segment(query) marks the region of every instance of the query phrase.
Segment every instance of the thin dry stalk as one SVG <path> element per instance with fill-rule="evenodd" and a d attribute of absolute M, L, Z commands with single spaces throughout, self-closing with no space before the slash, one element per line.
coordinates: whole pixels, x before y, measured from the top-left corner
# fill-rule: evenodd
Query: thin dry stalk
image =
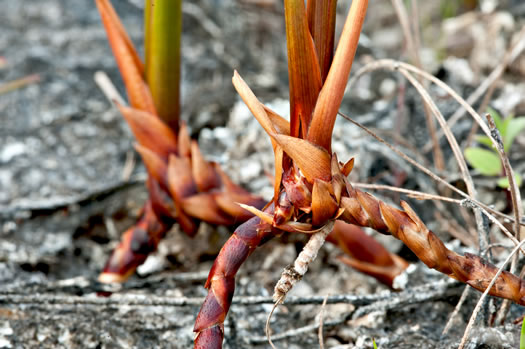
<path fill-rule="evenodd" d="M 483 99 L 479 108 L 478 107 L 479 113 L 482 113 L 487 110 L 487 108 L 492 97 L 496 89 L 496 82 L 499 80 L 496 80 L 489 88 Z M 479 125 L 477 123 L 473 123 L 472 127 L 467 136 L 466 140 L 463 145 L 465 149 L 466 148 L 470 146 L 476 134 L 479 129 Z"/>
<path fill-rule="evenodd" d="M 273 349 L 277 349 L 272 341 L 271 337 L 272 331 L 271 333 L 271 328 L 270 324 L 271 318 L 275 310 L 280 303 L 279 302 L 275 302 L 267 318 L 265 327 L 265 331 L 266 337 L 268 342 L 272 348 Z"/>
<path fill-rule="evenodd" d="M 320 349 L 324 349 L 323 327 L 324 321 L 324 311 L 326 306 L 327 298 L 328 300 L 328 295 L 326 295 L 322 305 L 321 308 L 319 315 L 319 325 L 318 334 Z"/>
<path fill-rule="evenodd" d="M 310 263 L 315 259 L 326 238 L 333 229 L 335 221 L 331 220 L 317 232 L 313 234 L 296 259 L 293 265 L 284 269 L 280 279 L 277 283 L 274 290 L 273 298 L 276 303 L 279 304 L 283 302 L 287 294 L 299 280 L 300 281 L 307 271 Z"/>
<path fill-rule="evenodd" d="M 470 293 L 471 288 L 467 286 L 466 286 L 454 310 L 450 316 L 443 330 L 441 335 L 444 336 L 446 335 L 452 326 L 454 321 L 456 318 L 462 306 L 468 297 Z"/>
<path fill-rule="evenodd" d="M 376 62 L 371 63 L 374 67 L 367 68 L 366 66 L 361 69 L 354 78 L 355 80 L 361 73 L 361 71 L 365 72 L 369 69 L 373 70 L 378 69 L 381 67 L 392 70 L 406 70 L 416 74 L 434 83 L 444 90 L 460 104 L 461 104 L 480 126 L 484 132 L 490 139 L 498 152 L 501 161 L 504 162 L 506 157 L 501 146 L 501 138 L 498 142 L 495 138 L 494 134 L 481 117 L 467 102 L 445 83 L 431 75 L 415 67 L 405 63 L 388 60 L 381 60 Z M 517 227 L 519 227 L 520 217 L 515 214 L 514 221 Z M 507 164 L 512 174 L 512 169 L 507 157 Z M 520 40 L 521 41 L 525 47 L 525 40 Z M 443 127 L 443 131 L 447 130 Z"/>
<path fill-rule="evenodd" d="M 521 53 L 525 48 L 525 25 L 519 32 L 517 40 L 506 53 L 501 62 L 467 99 L 466 101 L 470 106 L 477 102 L 480 97 L 490 88 L 494 85 L 504 72 L 509 64 L 511 64 Z M 449 118 L 448 122 L 449 128 L 456 124 L 459 119 L 465 115 L 467 109 L 461 107 Z M 423 151 L 427 153 L 432 147 L 434 143 L 430 142 L 423 147 Z M 443 132 L 438 132 L 437 137 L 440 138 L 443 136 Z"/>
<path fill-rule="evenodd" d="M 435 174 L 427 168 L 417 162 L 400 150 L 390 144 L 363 125 L 357 122 L 348 116 L 339 112 L 342 117 L 359 127 L 380 142 L 384 144 L 401 157 L 437 182 L 444 185 L 465 198 L 462 202 L 462 205 L 478 209 L 486 215 L 491 222 L 498 226 L 501 230 L 515 245 L 519 245 L 519 241 L 488 211 L 494 211 L 493 209 L 471 197 L 467 194 L 453 186 L 452 185 Z M 525 256 L 525 251 L 521 249 L 520 250 Z"/>
<path fill-rule="evenodd" d="M 97 71 L 94 75 L 94 80 L 105 96 L 112 105 L 116 103 L 126 107 L 127 104 L 123 97 L 122 97 L 109 77 L 105 72 L 101 71 Z"/>
<path fill-rule="evenodd" d="M 435 201 L 437 209 L 434 212 L 434 216 L 437 222 L 440 222 L 442 225 L 442 230 L 447 232 L 453 237 L 457 239 L 466 246 L 473 247 L 477 247 L 477 242 L 473 239 L 474 234 L 472 234 L 468 231 L 453 218 L 449 214 L 446 218 L 441 212 L 447 212 L 443 205 L 438 205 L 439 201 Z M 463 209 L 459 212 L 464 211 Z M 460 207 L 464 209 L 464 207 Z"/>
<path fill-rule="evenodd" d="M 466 183 L 467 189 L 470 195 L 475 197 L 476 192 L 465 160 L 458 143 L 447 124 L 442 114 L 426 90 L 409 72 L 404 69 L 398 69 L 416 89 L 430 109 L 440 124 L 446 136 L 461 171 L 463 179 Z"/>
<path fill-rule="evenodd" d="M 490 291 L 493 287 L 506 266 L 521 247 L 525 242 L 525 238 L 514 248 L 510 254 L 506 259 L 503 264 L 498 270 L 491 281 L 486 288 L 479 300 L 471 316 L 463 336 L 458 349 L 462 349 L 464 348 L 471 330 L 475 323 L 478 314 L 481 309 L 484 300 Z"/>
<path fill-rule="evenodd" d="M 0 86 L 0 95 L 2 95 L 13 91 L 31 84 L 36 83 L 40 81 L 40 75 L 38 74 L 33 74 L 22 78 L 10 81 L 1 85 Z"/>
<path fill-rule="evenodd" d="M 421 59 L 419 53 L 419 40 L 415 38 L 416 34 L 411 29 L 409 18 L 406 8 L 401 0 L 391 0 L 399 20 L 406 40 L 407 48 L 412 61 L 418 68 L 422 69 Z M 435 125 L 431 117 L 431 110 L 426 101 L 424 101 L 425 119 L 426 117 L 427 126 L 430 136 L 432 144 L 434 164 L 437 170 L 440 171 L 444 170 L 445 166 L 443 154 L 439 145 L 439 140 L 437 137 Z M 413 22 L 418 22 L 418 17 L 415 17 Z"/>
<path fill-rule="evenodd" d="M 468 192 L 471 197 L 476 197 L 476 190 L 473 183 L 472 178 L 468 170 L 466 162 L 462 152 L 452 132 L 448 126 L 445 119 L 424 87 L 407 71 L 403 69 L 398 69 L 412 85 L 416 88 L 428 107 L 437 119 L 445 134 L 458 164 Z M 489 244 L 483 231 L 482 217 L 478 210 L 474 211 L 478 228 L 479 247 L 482 249 Z"/>
<path fill-rule="evenodd" d="M 454 92 L 451 88 L 440 80 L 425 72 L 418 68 L 405 63 L 388 60 L 382 60 L 379 66 L 384 64 L 384 68 L 392 70 L 399 70 L 414 86 L 431 109 L 438 120 L 450 144 L 459 166 L 464 180 L 467 186 L 467 190 L 472 197 L 476 197 L 476 192 L 463 155 L 459 146 L 442 115 L 437 107 L 421 84 L 408 73 L 408 71 L 416 74 L 420 77 L 428 80 L 436 84 L 445 90 L 462 104 L 461 97 Z M 484 249 L 487 244 L 485 231 L 481 214 L 478 210 L 474 211 L 477 224 L 480 248 Z M 467 104 L 467 108 L 475 114 L 475 111 Z M 365 67 L 361 69 L 366 72 Z M 359 77 L 359 73 L 354 78 Z"/>
<path fill-rule="evenodd" d="M 283 302 L 287 294 L 293 287 L 296 283 L 300 281 L 307 271 L 309 265 L 316 257 L 326 238 L 332 231 L 335 221 L 331 220 L 317 232 L 313 234 L 296 259 L 293 265 L 286 267 L 283 272 L 280 279 L 277 283 L 274 289 L 273 299 L 275 303 L 267 318 L 265 330 L 268 341 L 272 348 L 276 349 L 271 339 L 271 330 L 270 321 L 276 307 Z"/>
<path fill-rule="evenodd" d="M 514 176 L 513 170 L 510 164 L 509 158 L 505 152 L 501 136 L 490 114 L 486 115 L 492 134 L 497 142 L 497 149 L 503 164 L 504 170 L 509 183 L 512 205 L 515 219 L 514 230 L 515 236 L 518 240 L 520 237 L 520 226 L 519 222 L 523 213 L 523 209 L 521 203 L 521 195 Z M 510 302 L 505 299 L 496 317 L 496 323 L 501 323 L 504 321 L 510 307 Z M 518 260 L 518 254 L 516 254 L 512 260 L 510 271 L 512 273 L 516 272 Z"/>
<path fill-rule="evenodd" d="M 130 178 L 136 165 L 136 161 L 135 154 L 133 151 L 128 151 L 126 154 L 125 164 L 124 165 L 121 173 L 121 177 L 122 181 L 127 182 Z"/>
<path fill-rule="evenodd" d="M 430 81 L 440 87 L 461 105 L 478 123 L 483 131 L 491 140 L 494 145 L 497 146 L 496 142 L 492 136 L 490 130 L 479 114 L 473 109 L 471 105 L 460 96 L 451 88 L 445 83 L 432 75 L 409 64 L 389 59 L 384 59 L 369 63 L 360 69 L 349 82 L 348 86 L 351 87 L 363 74 L 380 69 L 387 69 L 393 71 L 403 69 L 422 77 Z"/>
<path fill-rule="evenodd" d="M 379 190 L 385 190 L 407 194 L 408 197 L 413 198 L 419 200 L 438 200 L 453 203 L 460 205 L 462 204 L 462 200 L 447 197 L 438 195 L 430 194 L 418 191 L 407 189 L 386 185 L 375 184 L 361 183 L 353 183 L 352 184 L 354 187 L 366 189 Z"/>

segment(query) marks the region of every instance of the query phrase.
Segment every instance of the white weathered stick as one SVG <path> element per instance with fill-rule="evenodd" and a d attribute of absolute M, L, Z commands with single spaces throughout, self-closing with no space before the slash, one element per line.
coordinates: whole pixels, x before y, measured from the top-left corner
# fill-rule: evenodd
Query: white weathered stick
<path fill-rule="evenodd" d="M 333 229 L 335 221 L 331 221 L 316 233 L 312 235 L 310 239 L 296 259 L 294 264 L 284 269 L 280 279 L 277 283 L 274 289 L 273 299 L 278 304 L 282 303 L 287 294 L 299 280 L 300 281 L 307 271 L 309 265 L 316 257 L 319 250 L 324 243 L 326 238 Z"/>

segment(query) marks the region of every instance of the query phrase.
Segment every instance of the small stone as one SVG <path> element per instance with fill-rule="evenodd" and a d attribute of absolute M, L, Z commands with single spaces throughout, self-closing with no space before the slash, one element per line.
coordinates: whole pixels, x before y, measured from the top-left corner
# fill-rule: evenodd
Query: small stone
<path fill-rule="evenodd" d="M 10 161 L 14 158 L 18 156 L 26 153 L 26 147 L 23 143 L 17 142 L 15 142 L 4 146 L 4 148 L 0 153 L 0 162 L 6 163 Z"/>

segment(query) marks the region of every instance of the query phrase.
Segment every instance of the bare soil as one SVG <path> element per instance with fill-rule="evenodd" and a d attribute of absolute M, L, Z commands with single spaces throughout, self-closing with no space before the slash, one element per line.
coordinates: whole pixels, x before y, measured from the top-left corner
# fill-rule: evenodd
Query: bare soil
<path fill-rule="evenodd" d="M 120 287 L 98 284 L 96 278 L 123 231 L 133 223 L 147 195 L 144 185 L 145 171 L 133 149 L 133 138 L 123 119 L 105 98 L 92 79 L 95 71 L 104 70 L 123 93 L 123 87 L 93 0 L 0 0 L 0 53 L 9 63 L 0 70 L 0 83 L 39 73 L 40 82 L 0 96 L 0 348 L 190 348 L 193 340 L 192 324 L 207 291 L 202 287 L 215 257 L 232 230 L 203 224 L 193 240 L 174 227 L 157 251 L 130 281 Z M 271 149 L 264 133 L 234 93 L 231 83 L 232 70 L 237 68 L 261 100 L 287 115 L 287 73 L 282 4 L 278 1 L 201 0 L 184 3 L 183 72 L 183 119 L 187 121 L 208 159 L 220 162 L 232 178 L 254 192 L 271 197 Z M 404 291 L 394 293 L 373 279 L 353 271 L 336 258 L 341 252 L 327 243 L 303 281 L 291 293 L 288 302 L 278 308 L 271 323 L 277 348 L 319 348 L 318 326 L 323 323 L 324 348 L 372 348 L 374 338 L 379 348 L 456 348 L 480 294 L 472 290 L 446 336 L 441 334 L 465 287 L 427 268 L 394 238 L 378 236 L 387 247 L 415 264 L 405 276 Z M 520 1 L 502 2 L 494 13 L 481 14 L 479 10 L 471 11 L 477 31 L 489 36 L 488 24 L 495 22 L 493 51 L 467 29 L 446 35 L 443 22 L 446 14 L 437 2 L 421 6 L 424 68 L 447 82 L 464 97 L 469 95 L 502 58 L 511 36 L 525 23 L 525 8 Z M 431 167 L 432 154 L 420 152 L 429 139 L 421 99 L 398 75 L 377 71 L 364 77 L 353 91 L 347 91 L 341 111 L 356 118 Z M 225 348 L 270 348 L 263 331 L 271 305 L 269 298 L 284 266 L 292 263 L 307 237 L 291 235 L 272 240 L 254 253 L 239 272 L 235 299 L 225 323 Z M 392 185 L 434 193 L 438 186 L 354 126 L 339 119 L 334 135 L 334 149 L 342 160 L 357 157 L 352 181 Z M 353 70 L 373 58 L 405 59 L 403 35 L 390 1 L 372 1 Z M 514 323 L 523 313 L 523 308 L 513 305 L 504 325 L 489 326 L 491 315 L 501 302 L 490 298 L 471 333 L 468 348 L 518 348 L 520 323 Z M 474 226 L 471 209 L 462 217 L 457 206 L 445 204 L 440 212 L 434 203 L 409 200 L 429 227 L 457 252 L 477 252 L 476 246 L 463 246 L 451 231 Z M 523 113 L 523 59 L 518 59 L 498 83 L 491 105 L 506 112 Z M 142 12 L 139 0 L 112 1 L 136 45 L 141 48 Z M 475 174 L 482 201 L 505 210 L 506 192 L 495 189 L 490 179 Z M 461 187 L 456 165 L 443 139 L 446 171 L 440 175 Z M 446 118 L 458 107 L 438 89 L 429 88 Z M 520 135 L 510 156 L 513 164 L 524 173 L 524 137 Z M 473 123 L 465 117 L 452 130 L 461 143 L 467 138 Z M 380 197 L 394 204 L 407 197 L 395 193 L 377 192 Z M 499 249 L 490 256 L 499 264 L 509 251 Z M 349 4 L 339 1 L 341 22 Z M 467 11 L 459 7 L 451 16 L 458 19 Z M 511 245 L 495 232 L 492 241 Z M 122 176 L 136 159 L 129 179 Z M 328 305 L 320 306 L 328 295 Z"/>

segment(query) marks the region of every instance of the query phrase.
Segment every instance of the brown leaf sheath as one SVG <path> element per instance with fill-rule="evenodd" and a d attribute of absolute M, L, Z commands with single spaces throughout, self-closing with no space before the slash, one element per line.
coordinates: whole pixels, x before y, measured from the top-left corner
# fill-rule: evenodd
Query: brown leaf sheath
<path fill-rule="evenodd" d="M 99 277 L 99 281 L 107 283 L 116 282 L 123 282 L 135 271 L 138 266 L 142 264 L 150 253 L 156 249 L 158 243 L 169 229 L 172 224 L 164 224 L 154 213 L 151 202 L 147 200 L 140 218 L 136 224 L 124 233 L 118 246 L 114 250 L 112 254 Z"/>
<path fill-rule="evenodd" d="M 252 252 L 261 244 L 273 237 L 276 233 L 269 224 L 262 223 L 258 217 L 254 217 L 238 227 L 222 248 L 211 269 L 205 286 L 209 291 L 197 317 L 194 328 L 195 336 L 194 348 L 221 348 L 224 335 L 224 320 L 229 309 L 235 288 L 235 276 L 238 270 Z M 273 211 L 273 205 L 266 210 L 267 213 Z"/>
<path fill-rule="evenodd" d="M 325 80 L 331 65 L 333 56 L 336 15 L 337 0 L 309 0 L 307 3 L 307 13 L 309 29 L 314 42 L 321 72 L 322 82 Z"/>
<path fill-rule="evenodd" d="M 101 282 L 124 282 L 140 264 L 142 264 L 149 253 L 155 250 L 159 242 L 176 220 L 184 232 L 191 236 L 195 235 L 200 220 L 213 224 L 230 225 L 242 223 L 253 216 L 236 204 L 238 202 L 261 208 L 265 205 L 265 201 L 234 184 L 224 173 L 217 164 L 207 162 L 202 155 L 196 142 L 191 142 L 184 126 L 180 128 L 178 137 L 167 127 L 158 126 L 163 122 L 149 114 L 129 108 L 122 108 L 132 122 L 134 131 L 143 137 L 136 136 L 143 144 L 136 146 L 149 172 L 148 186 L 150 193 L 150 198 L 143 212 L 150 212 L 141 218 L 135 227 L 129 229 L 123 237 L 121 244 L 113 253 L 100 277 Z M 152 138 L 157 139 L 156 134 L 164 135 L 160 142 L 152 142 Z M 177 145 L 183 150 L 183 156 L 176 155 Z M 148 251 L 142 254 L 135 253 L 133 250 Z M 135 120 L 139 114 L 143 116 L 142 120 Z"/>
<path fill-rule="evenodd" d="M 290 135 L 294 137 L 306 136 L 316 102 L 322 86 L 319 63 L 312 38 L 309 30 L 305 7 L 304 0 L 284 0 L 284 7 L 286 27 L 287 49 L 289 73 L 290 99 Z"/>
<path fill-rule="evenodd" d="M 468 284 L 480 291 L 484 291 L 499 269 L 494 266 L 485 262 L 477 256 L 471 254 L 459 255 L 452 251 L 447 249 L 435 234 L 427 228 L 406 202 L 402 202 L 401 205 L 404 211 L 394 208 L 380 201 L 371 195 L 354 188 L 348 183 L 348 197 L 342 197 L 341 205 L 345 210 L 340 219 L 355 225 L 369 227 L 386 234 L 390 234 L 401 241 L 415 253 L 417 257 L 429 267 L 437 270 L 455 279 Z M 511 300 L 519 305 L 525 305 L 525 281 L 510 273 L 504 271 L 499 277 L 489 293 L 494 296 Z"/>
<path fill-rule="evenodd" d="M 338 257 L 338 259 L 357 270 L 373 277 L 384 284 L 392 288 L 394 279 L 404 271 L 410 265 L 404 259 L 390 252 L 372 237 L 368 235 L 359 227 L 355 225 L 345 223 L 339 220 L 335 223 L 333 231 L 328 236 L 325 240 L 338 246 L 346 254 Z"/>
<path fill-rule="evenodd" d="M 336 117 L 341 103 L 356 50 L 360 33 L 364 20 L 368 4 L 368 0 L 354 0 L 351 5 L 335 55 L 327 77 L 319 95 L 313 114 L 308 132 L 307 139 L 312 142 L 321 146 L 331 153 L 331 139 Z"/>

